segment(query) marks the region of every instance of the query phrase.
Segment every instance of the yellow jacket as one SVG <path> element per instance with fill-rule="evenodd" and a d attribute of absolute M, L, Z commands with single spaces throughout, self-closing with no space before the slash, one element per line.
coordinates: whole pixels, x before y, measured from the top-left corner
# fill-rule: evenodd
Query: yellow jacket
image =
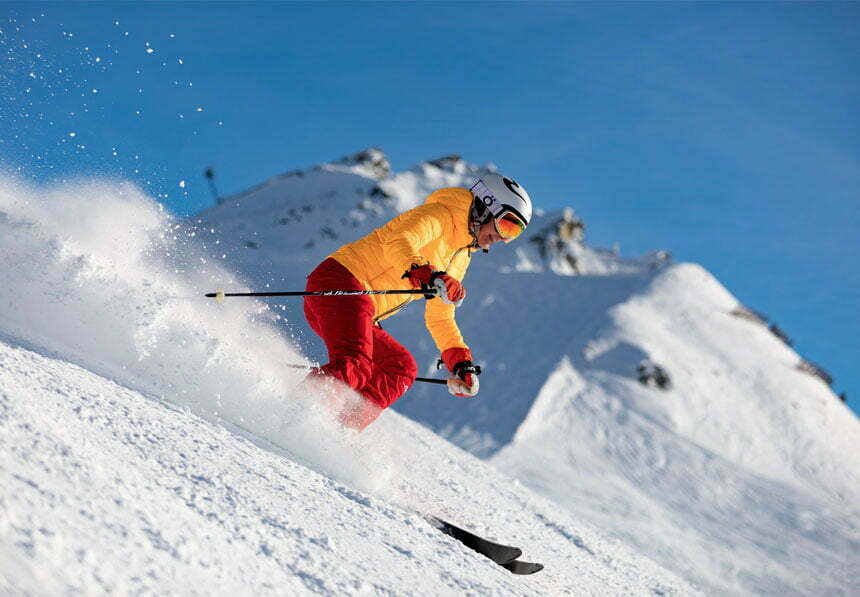
<path fill-rule="evenodd" d="M 347 268 L 359 281 L 365 289 L 411 289 L 409 281 L 401 277 L 414 264 L 432 264 L 435 269 L 446 272 L 455 279 L 462 281 L 471 260 L 471 255 L 477 248 L 469 228 L 469 219 L 472 196 L 468 190 L 459 188 L 444 188 L 431 193 L 423 204 L 399 215 L 385 225 L 356 241 L 341 247 L 330 256 Z M 455 307 L 437 298 L 426 300 L 425 323 L 440 352 L 450 348 L 468 348 L 456 323 L 454 315 Z M 375 308 L 375 320 L 379 321 L 394 314 L 415 298 L 402 295 L 371 295 Z"/>

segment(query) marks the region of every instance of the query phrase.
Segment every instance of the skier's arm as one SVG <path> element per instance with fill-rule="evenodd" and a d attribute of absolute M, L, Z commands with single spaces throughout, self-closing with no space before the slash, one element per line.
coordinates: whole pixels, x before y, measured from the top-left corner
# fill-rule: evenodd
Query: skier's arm
<path fill-rule="evenodd" d="M 468 349 L 455 319 L 455 305 L 434 299 L 426 302 L 425 313 L 425 324 L 441 354 L 452 348 Z M 448 265 L 448 275 L 458 281 L 463 281 L 470 259 L 456 259 Z"/>
<path fill-rule="evenodd" d="M 425 324 L 441 354 L 449 348 L 459 348 L 468 349 L 455 319 L 455 305 L 434 299 L 426 302 L 425 313 Z"/>
<path fill-rule="evenodd" d="M 448 384 L 449 391 L 456 396 L 469 397 L 477 395 L 479 388 L 477 376 L 481 370 L 472 366 L 472 353 L 465 343 L 455 319 L 455 305 L 437 300 L 429 300 L 425 308 L 425 323 L 439 350 L 448 368 L 455 376 L 449 379 Z M 450 271 L 455 275 L 455 279 L 461 280 L 464 276 L 466 267 L 459 267 L 453 266 Z"/>

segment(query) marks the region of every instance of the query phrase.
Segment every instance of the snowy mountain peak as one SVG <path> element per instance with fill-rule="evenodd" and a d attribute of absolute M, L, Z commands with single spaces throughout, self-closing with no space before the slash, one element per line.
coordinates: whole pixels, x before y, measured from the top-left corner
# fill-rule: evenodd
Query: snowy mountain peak
<path fill-rule="evenodd" d="M 342 244 L 358 238 L 400 213 L 421 204 L 430 193 L 444 187 L 469 188 L 480 175 L 497 171 L 494 164 L 479 166 L 452 155 L 422 162 L 404 172 L 390 172 L 388 159 L 375 147 L 338 160 L 274 177 L 261 184 L 226 199 L 220 204 L 201 213 L 198 218 L 208 227 L 216 227 L 222 238 L 222 247 L 244 271 L 253 270 L 261 255 L 252 250 L 263 248 L 278 250 L 267 254 L 266 259 L 294 261 L 300 256 L 306 262 L 333 251 Z M 496 247 L 493 261 L 479 260 L 482 267 L 490 266 L 501 272 L 549 272 L 561 275 L 605 275 L 649 271 L 668 261 L 668 253 L 659 252 L 636 258 L 622 258 L 617 251 L 590 247 L 584 241 L 584 225 L 571 208 L 547 214 L 538 204 L 531 224 L 523 238 L 512 249 Z"/>
<path fill-rule="evenodd" d="M 390 163 L 384 153 L 378 148 L 369 148 L 332 162 L 333 165 L 341 166 L 345 166 L 355 173 L 381 180 L 388 176 L 391 171 Z"/>
<path fill-rule="evenodd" d="M 467 165 L 458 154 L 451 154 L 426 162 L 429 164 L 443 170 L 456 171 Z"/>

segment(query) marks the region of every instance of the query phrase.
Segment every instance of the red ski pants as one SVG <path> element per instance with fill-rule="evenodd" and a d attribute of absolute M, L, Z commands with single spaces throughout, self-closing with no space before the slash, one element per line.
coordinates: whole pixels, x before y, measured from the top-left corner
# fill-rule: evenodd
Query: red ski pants
<path fill-rule="evenodd" d="M 325 342 L 329 355 L 329 362 L 320 368 L 320 372 L 343 381 L 381 409 L 388 407 L 408 390 L 417 375 L 417 364 L 409 351 L 373 322 L 375 309 L 370 296 L 306 296 L 304 300 L 304 312 L 311 327 Z M 361 284 L 344 266 L 334 259 L 328 257 L 308 277 L 306 291 L 337 290 L 364 290 Z"/>

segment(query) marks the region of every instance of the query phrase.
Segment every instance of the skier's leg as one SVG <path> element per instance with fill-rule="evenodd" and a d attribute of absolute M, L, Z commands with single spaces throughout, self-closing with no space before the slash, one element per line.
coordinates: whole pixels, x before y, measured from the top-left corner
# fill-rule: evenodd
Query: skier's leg
<path fill-rule="evenodd" d="M 359 389 L 360 393 L 377 404 L 382 408 L 388 407 L 408 390 L 414 382 L 418 372 L 416 362 L 408 350 L 378 326 L 374 326 L 372 331 L 373 335 L 373 354 L 372 373 L 366 385 Z"/>
<path fill-rule="evenodd" d="M 311 375 L 327 375 L 342 381 L 354 389 L 359 389 L 365 386 L 370 378 L 372 370 L 373 342 L 373 320 L 374 308 L 371 299 L 366 296 L 306 296 L 304 302 L 304 312 L 312 329 L 325 341 L 330 360 Z M 314 270 L 308 278 L 307 291 L 314 291 L 338 289 L 353 290 L 363 290 L 362 286 L 348 270 L 333 259 L 327 259 Z"/>

